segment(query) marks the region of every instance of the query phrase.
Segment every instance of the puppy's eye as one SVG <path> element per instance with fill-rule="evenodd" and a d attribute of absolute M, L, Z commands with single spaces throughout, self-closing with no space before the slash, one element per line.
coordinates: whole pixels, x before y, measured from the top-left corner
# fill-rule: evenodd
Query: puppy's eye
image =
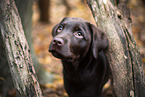
<path fill-rule="evenodd" d="M 78 38 L 83 38 L 82 32 L 80 31 L 76 32 L 75 31 L 74 36 Z"/>
<path fill-rule="evenodd" d="M 57 32 L 61 32 L 63 30 L 63 26 L 59 26 L 57 30 Z"/>

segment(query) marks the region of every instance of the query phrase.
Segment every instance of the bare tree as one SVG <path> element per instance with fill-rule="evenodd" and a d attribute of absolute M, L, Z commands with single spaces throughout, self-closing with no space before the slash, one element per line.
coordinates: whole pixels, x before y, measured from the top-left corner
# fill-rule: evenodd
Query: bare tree
<path fill-rule="evenodd" d="M 129 11 L 128 9 L 123 11 L 119 10 L 118 8 L 113 5 L 113 0 L 87 0 L 87 2 L 92 12 L 97 25 L 99 27 L 105 31 L 107 36 L 109 40 L 109 47 L 107 52 L 106 50 L 106 54 L 109 61 L 112 75 L 111 79 L 112 81 L 113 93 L 115 97 L 144 97 L 145 93 L 145 89 L 144 78 L 143 68 L 141 58 L 132 33 L 129 15 Z M 122 5 L 125 6 L 121 8 L 123 8 L 126 6 Z"/>
<path fill-rule="evenodd" d="M 42 97 L 41 88 L 40 90 L 39 84 L 37 80 L 35 71 L 33 65 L 32 61 L 29 47 L 25 37 L 24 32 L 22 27 L 21 22 L 17 9 L 13 0 L 1 0 L 0 3 L 0 38 L 1 38 L 4 45 L 8 61 L 10 70 L 14 85 L 16 89 L 17 96 L 20 97 Z"/>

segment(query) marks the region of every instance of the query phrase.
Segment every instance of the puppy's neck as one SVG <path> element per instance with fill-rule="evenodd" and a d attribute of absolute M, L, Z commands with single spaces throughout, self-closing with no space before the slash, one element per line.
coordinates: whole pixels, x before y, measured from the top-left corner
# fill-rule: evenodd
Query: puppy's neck
<path fill-rule="evenodd" d="M 90 69 L 90 67 L 93 62 L 93 57 L 91 53 L 87 53 L 87 55 L 83 58 L 78 60 L 72 61 L 74 62 L 69 62 L 62 60 L 63 68 L 65 71 L 66 72 L 70 73 L 81 72 L 85 70 Z"/>

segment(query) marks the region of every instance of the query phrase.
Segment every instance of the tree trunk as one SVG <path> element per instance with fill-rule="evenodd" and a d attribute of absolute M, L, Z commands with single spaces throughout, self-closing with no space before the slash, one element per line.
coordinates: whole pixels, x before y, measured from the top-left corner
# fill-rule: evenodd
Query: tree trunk
<path fill-rule="evenodd" d="M 40 18 L 41 22 L 50 23 L 50 19 L 49 21 L 50 17 L 49 15 L 50 11 L 49 13 L 50 9 L 50 0 L 39 0 L 39 4 L 38 2 L 39 6 L 40 12 Z"/>
<path fill-rule="evenodd" d="M 24 33 L 26 37 L 28 43 L 31 51 L 31 54 L 33 62 L 34 67 L 36 71 L 36 73 L 38 77 L 39 83 L 41 84 L 52 83 L 52 82 L 54 79 L 54 75 L 44 69 L 38 61 L 37 56 L 35 53 L 33 46 L 32 37 L 32 8 L 33 0 L 15 0 L 16 4 L 21 20 L 24 31 Z M 42 11 L 46 14 L 49 12 L 45 12 L 48 10 L 47 9 L 45 9 Z M 49 3 L 45 2 L 45 5 L 43 6 L 48 6 L 48 4 Z M 45 0 L 44 1 L 48 1 L 50 0 Z M 39 0 L 42 2 L 43 0 Z M 48 16 L 47 18 L 49 18 Z"/>
<path fill-rule="evenodd" d="M 0 35 L 3 41 L 5 48 L 10 69 L 10 70 L 15 88 L 16 88 L 16 92 L 18 97 L 42 97 L 42 94 L 40 89 L 39 84 L 36 77 L 35 70 L 34 70 L 32 61 L 29 47 L 25 38 L 24 32 L 22 28 L 21 22 L 17 9 L 13 0 L 1 0 L 0 3 Z"/>
<path fill-rule="evenodd" d="M 107 57 L 109 61 L 111 70 L 111 78 L 113 90 L 113 93 L 115 97 L 143 97 L 145 96 L 144 77 L 142 63 L 141 58 L 132 33 L 131 29 L 131 25 L 129 21 L 128 22 L 129 18 L 128 16 L 129 14 L 126 9 L 124 12 L 122 12 L 115 7 L 111 2 L 110 0 L 87 0 L 87 2 L 91 10 L 97 25 L 99 27 L 105 31 L 107 36 L 109 40 L 109 47 L 107 51 L 106 52 Z M 125 16 L 124 15 L 124 14 L 128 14 L 127 17 Z"/>

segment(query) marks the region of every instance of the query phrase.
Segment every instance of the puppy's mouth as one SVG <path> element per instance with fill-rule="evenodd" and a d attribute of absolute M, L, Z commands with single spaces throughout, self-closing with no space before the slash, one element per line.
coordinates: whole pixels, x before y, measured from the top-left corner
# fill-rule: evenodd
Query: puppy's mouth
<path fill-rule="evenodd" d="M 54 57 L 64 60 L 69 62 L 73 62 L 74 60 L 74 58 L 67 56 L 66 56 L 58 51 L 56 50 L 52 50 L 48 52 L 51 52 Z"/>

